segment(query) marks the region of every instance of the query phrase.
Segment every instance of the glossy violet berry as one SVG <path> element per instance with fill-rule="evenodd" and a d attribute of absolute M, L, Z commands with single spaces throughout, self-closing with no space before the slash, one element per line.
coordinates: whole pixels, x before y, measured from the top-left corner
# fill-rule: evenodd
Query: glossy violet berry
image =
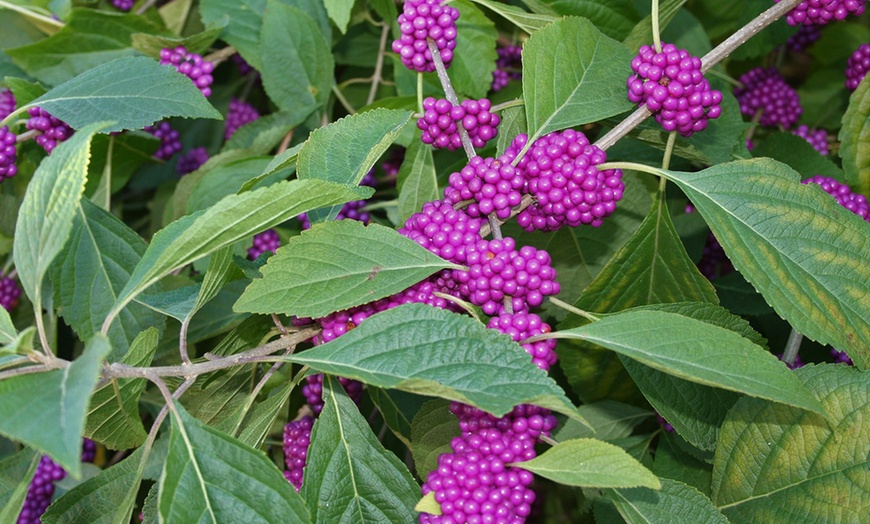
<path fill-rule="evenodd" d="M 859 85 L 870 69 L 870 44 L 863 44 L 851 54 L 847 62 L 847 66 L 845 74 L 846 78 L 846 84 L 847 89 L 854 91 Z"/>
<path fill-rule="evenodd" d="M 840 351 L 834 348 L 831 348 L 830 351 L 831 356 L 834 358 L 834 363 L 844 363 L 847 365 L 853 365 L 853 360 L 845 353 L 847 352 Z"/>
<path fill-rule="evenodd" d="M 500 47 L 497 50 L 498 58 L 496 62 L 496 68 L 493 73 L 493 80 L 491 86 L 492 91 L 499 91 L 508 85 L 511 80 L 519 80 L 522 76 L 522 46 L 511 45 L 510 46 Z"/>
<path fill-rule="evenodd" d="M 307 461 L 307 454 L 310 443 L 311 432 L 314 424 L 314 418 L 310 416 L 305 416 L 300 419 L 286 424 L 283 433 L 283 448 L 286 468 L 283 475 L 295 488 L 297 492 L 301 489 L 304 471 Z"/>
<path fill-rule="evenodd" d="M 252 260 L 256 259 L 265 252 L 271 252 L 273 255 L 281 245 L 280 239 L 276 230 L 272 229 L 269 229 L 254 236 L 253 241 L 253 245 L 247 250 L 248 258 Z"/>
<path fill-rule="evenodd" d="M 454 205 L 467 200 L 474 200 L 466 209 L 468 215 L 474 217 L 486 217 L 493 213 L 501 220 L 509 218 L 513 208 L 521 203 L 526 181 L 522 170 L 511 165 L 511 158 L 507 156 L 496 158 L 484 158 L 478 156 L 471 159 L 468 164 L 459 171 L 451 174 L 444 192 L 446 203 Z"/>
<path fill-rule="evenodd" d="M 833 21 L 837 21 L 845 19 L 848 15 L 860 16 L 864 11 L 867 0 L 807 0 L 802 2 L 787 14 L 787 23 L 793 26 L 801 24 L 808 25 L 823 25 Z"/>
<path fill-rule="evenodd" d="M 319 415 L 324 407 L 324 403 L 322 399 L 323 385 L 323 374 L 317 374 L 306 377 L 306 384 L 301 388 L 308 404 L 315 415 Z M 338 379 L 350 398 L 357 404 L 361 401 L 363 388 L 361 383 L 355 380 L 339 377 Z"/>
<path fill-rule="evenodd" d="M 7 88 L 0 89 L 0 120 L 4 119 L 16 109 L 16 102 L 13 92 Z"/>
<path fill-rule="evenodd" d="M 628 78 L 627 83 L 629 100 L 641 106 L 646 105 L 666 132 L 677 131 L 683 136 L 687 137 L 706 128 L 709 120 L 717 118 L 721 113 L 720 105 L 722 98 L 721 92 L 712 89 L 701 71 L 701 62 L 699 58 L 690 55 L 686 50 L 680 49 L 672 44 L 662 44 L 662 52 L 656 52 L 654 48 L 649 46 L 642 46 L 638 54 L 631 62 L 631 67 L 634 74 Z"/>
<path fill-rule="evenodd" d="M 440 0 L 406 0 L 403 4 L 403 13 L 399 15 L 398 21 L 402 37 L 392 42 L 392 50 L 399 55 L 403 64 L 411 70 L 421 72 L 431 72 L 435 70 L 435 65 L 426 40 L 433 40 L 440 53 L 441 59 L 447 68 L 452 61 L 457 37 L 456 22 L 460 14 L 457 9 L 446 5 L 441 5 Z"/>
<path fill-rule="evenodd" d="M 461 141 L 458 131 L 457 120 L 461 120 L 461 116 L 455 120 L 451 114 L 454 107 L 448 99 L 437 99 L 428 96 L 423 102 L 424 114 L 417 122 L 417 126 L 422 132 L 421 139 L 423 143 L 431 145 L 437 149 L 447 149 L 454 150 L 462 147 Z"/>
<path fill-rule="evenodd" d="M 136 0 L 111 0 L 112 5 L 117 9 L 121 11 L 127 12 L 131 10 Z"/>
<path fill-rule="evenodd" d="M 805 50 L 818 40 L 821 36 L 821 26 L 801 24 L 798 29 L 798 31 L 787 40 L 786 44 L 787 48 L 793 52 L 801 52 Z"/>
<path fill-rule="evenodd" d="M 791 131 L 793 135 L 803 138 L 817 151 L 823 156 L 827 156 L 829 152 L 828 145 L 828 133 L 823 129 L 810 129 L 807 125 L 802 125 Z"/>
<path fill-rule="evenodd" d="M 801 181 L 805 184 L 812 183 L 819 185 L 826 192 L 834 197 L 840 205 L 858 215 L 867 222 L 870 222 L 870 206 L 867 199 L 864 195 L 853 192 L 848 186 L 837 181 L 832 178 L 819 175 Z"/>
<path fill-rule="evenodd" d="M 229 140 L 236 131 L 244 125 L 259 119 L 260 115 L 258 111 L 251 105 L 241 100 L 233 98 L 229 104 L 229 108 L 226 119 L 224 136 L 225 140 Z"/>
<path fill-rule="evenodd" d="M 49 155 L 57 145 L 72 136 L 73 132 L 72 128 L 66 124 L 39 107 L 34 107 L 27 110 L 30 116 L 26 125 L 27 129 L 38 132 L 35 140 Z"/>
<path fill-rule="evenodd" d="M 209 155 L 205 147 L 198 147 L 190 150 L 179 157 L 176 168 L 179 176 L 185 175 L 195 171 L 207 162 L 209 158 Z"/>
<path fill-rule="evenodd" d="M 8 127 L 5 126 L 0 129 L 0 183 L 6 179 L 14 177 L 18 172 L 16 164 L 17 156 L 17 152 L 16 145 L 17 139 L 16 135 L 11 132 Z"/>
<path fill-rule="evenodd" d="M 481 219 L 471 217 L 463 210 L 458 210 L 448 203 L 443 201 L 425 202 L 420 212 L 413 215 L 407 219 L 403 227 L 398 230 L 399 233 L 413 240 L 435 254 L 449 261 L 459 264 L 464 264 L 467 259 L 466 252 L 469 246 L 475 246 L 481 239 L 480 230 L 482 223 Z"/>
<path fill-rule="evenodd" d="M 165 48 L 160 51 L 160 63 L 164 65 L 170 65 L 183 74 L 189 77 L 194 84 L 202 93 L 206 97 L 210 96 L 211 92 L 210 86 L 213 82 L 213 78 L 211 74 L 214 68 L 214 64 L 205 60 L 198 54 L 188 52 L 184 46 L 180 46 L 173 48 Z"/>
<path fill-rule="evenodd" d="M 21 293 L 21 290 L 14 278 L 3 276 L 0 279 L 0 306 L 9 311 L 13 310 L 18 304 Z"/>
<path fill-rule="evenodd" d="M 734 92 L 743 114 L 751 118 L 756 118 L 756 114 L 760 112 L 759 123 L 763 126 L 767 126 L 788 128 L 797 122 L 803 110 L 797 92 L 787 84 L 785 80 L 775 68 L 764 69 L 759 67 L 751 70 L 740 77 L 739 81 L 742 87 L 735 88 Z"/>
<path fill-rule="evenodd" d="M 550 326 L 542 321 L 538 315 L 531 313 L 505 313 L 490 319 L 487 327 L 509 335 L 516 342 L 520 342 L 530 337 L 551 332 Z M 557 360 L 557 355 L 555 351 L 556 339 L 546 339 L 531 343 L 522 344 L 522 346 L 531 357 L 534 364 L 547 371 Z"/>
<path fill-rule="evenodd" d="M 171 127 L 167 121 L 162 121 L 155 125 L 147 126 L 143 129 L 160 140 L 160 144 L 153 156 L 158 159 L 166 161 L 170 159 L 173 155 L 182 149 L 179 132 Z"/>
<path fill-rule="evenodd" d="M 47 456 L 42 456 L 28 489 L 24 504 L 17 520 L 17 524 L 39 524 L 43 514 L 51 503 L 55 490 L 55 482 L 66 477 L 66 472 L 61 466 L 54 462 Z"/>

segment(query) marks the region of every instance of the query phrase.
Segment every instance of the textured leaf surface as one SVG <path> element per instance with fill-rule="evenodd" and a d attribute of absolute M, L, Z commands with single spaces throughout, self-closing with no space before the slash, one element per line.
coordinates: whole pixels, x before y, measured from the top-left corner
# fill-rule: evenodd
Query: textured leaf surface
<path fill-rule="evenodd" d="M 666 176 L 677 183 L 708 223 L 733 264 L 779 314 L 790 322 L 799 333 L 846 351 L 861 369 L 870 365 L 870 350 L 864 342 L 870 338 L 870 272 L 861 270 L 870 256 L 870 225 L 838 204 L 818 187 L 800 184 L 796 172 L 770 159 L 755 159 L 716 166 L 697 173 L 666 172 Z"/>
<path fill-rule="evenodd" d="M 103 444 L 108 448 L 118 450 L 135 448 L 143 444 L 147 436 L 139 413 L 138 404 L 139 398 L 146 385 L 146 379 L 114 379 L 112 382 L 95 391 L 89 406 L 84 435 Z M 120 362 L 132 366 L 149 366 L 156 350 L 159 336 L 158 329 L 150 328 L 141 332 L 132 343 L 129 351 Z"/>
<path fill-rule="evenodd" d="M 579 406 L 578 411 L 588 423 L 588 427 L 570 419 L 560 426 L 554 435 L 555 440 L 562 441 L 570 439 L 595 437 L 599 440 L 608 441 L 628 437 L 636 426 L 654 414 L 650 410 L 610 400 L 606 400 Z"/>
<path fill-rule="evenodd" d="M 356 379 L 379 387 L 392 388 L 464 402 L 480 408 L 497 416 L 503 416 L 518 404 L 527 403 L 540 405 L 576 417 L 576 410 L 555 382 L 532 363 L 523 349 L 507 337 L 470 318 L 421 304 L 410 304 L 397 307 L 370 317 L 354 329 L 329 343 L 286 358 L 291 361 L 308 365 L 317 371 Z"/>
<path fill-rule="evenodd" d="M 269 97 L 281 110 L 292 111 L 302 107 L 314 109 L 324 104 L 330 95 L 334 83 L 333 58 L 327 41 L 314 20 L 301 9 L 273 0 L 267 0 L 259 40 L 259 55 L 263 62 L 270 66 L 261 69 L 264 87 Z"/>
<path fill-rule="evenodd" d="M 266 0 L 202 0 L 200 4 L 200 11 L 203 23 L 208 24 L 216 24 L 222 22 L 225 16 L 228 24 L 221 34 L 221 38 L 236 48 L 245 60 L 253 67 L 258 70 L 262 70 L 263 61 L 260 56 L 259 49 L 259 37 L 266 5 Z"/>
<path fill-rule="evenodd" d="M 0 382 L 0 433 L 8 437 L 25 443 L 48 455 L 74 477 L 79 477 L 81 473 L 81 440 L 88 403 L 97 382 L 101 361 L 111 349 L 107 338 L 97 334 L 86 345 L 84 353 L 65 369 L 11 377 Z"/>
<path fill-rule="evenodd" d="M 720 510 L 734 522 L 861 522 L 866 516 L 866 510 L 870 505 L 870 441 L 866 437 L 870 432 L 870 384 L 865 373 L 841 364 L 810 365 L 795 371 L 796 375 L 816 395 L 830 417 L 830 423 L 816 414 L 751 398 L 740 399 L 724 423 L 714 461 L 713 500 Z"/>
<path fill-rule="evenodd" d="M 531 460 L 516 464 L 542 477 L 567 485 L 595 488 L 632 487 L 642 486 L 657 489 L 661 486 L 657 477 L 640 463 L 619 447 L 597 439 L 585 438 L 563 441 Z"/>
<path fill-rule="evenodd" d="M 353 401 L 349 399 L 337 380 L 324 376 L 323 400 L 324 408 L 313 428 L 301 493 L 308 504 L 314 522 L 321 522 L 357 524 L 391 522 L 414 522 L 417 516 L 413 509 L 419 494 L 419 487 L 403 463 L 391 452 L 384 449 Z"/>
<path fill-rule="evenodd" d="M 161 50 L 165 48 L 174 48 L 178 46 L 182 46 L 186 48 L 188 52 L 206 55 L 208 50 L 219 36 L 221 32 L 226 25 L 225 20 L 224 22 L 198 33 L 183 38 L 162 36 L 145 33 L 136 33 L 131 35 L 132 47 L 153 58 L 159 59 Z"/>
<path fill-rule="evenodd" d="M 405 153 L 405 157 L 398 174 L 397 182 L 399 223 L 403 224 L 411 215 L 420 211 L 424 203 L 437 200 L 439 196 L 437 177 L 431 147 L 423 143 L 420 138 L 421 134 L 418 130 Z"/>
<path fill-rule="evenodd" d="M 42 311 L 42 282 L 52 262 L 64 247 L 73 227 L 73 218 L 84 188 L 89 158 L 90 141 L 94 133 L 102 127 L 98 124 L 79 131 L 66 141 L 58 145 L 53 154 L 41 162 L 29 184 L 18 214 L 13 255 L 21 284 L 37 311 Z"/>
<path fill-rule="evenodd" d="M 632 57 L 622 44 L 602 34 L 589 20 L 575 17 L 566 17 L 533 34 L 523 47 L 523 87 L 530 141 L 547 133 L 599 120 L 630 110 L 633 105 L 625 97 L 625 82 L 631 72 L 629 65 Z"/>
<path fill-rule="evenodd" d="M 189 415 L 178 403 L 173 414 L 168 454 L 160 481 L 158 505 L 161 521 L 168 523 L 211 523 L 236 522 L 277 524 L 290 521 L 301 523 L 311 522 L 308 511 L 301 497 L 264 453 L 245 445 L 221 432 L 206 426 Z"/>
<path fill-rule="evenodd" d="M 81 199 L 81 205 L 76 209 L 70 239 L 56 266 L 57 270 L 52 281 L 55 290 L 56 302 L 61 307 L 61 315 L 80 338 L 85 339 L 99 330 L 102 322 L 114 304 L 117 295 L 127 282 L 132 272 L 146 248 L 146 243 L 138 235 L 112 214 L 96 206 L 86 199 Z M 108 332 L 113 350 L 110 360 L 117 360 L 126 354 L 133 339 L 142 331 L 151 326 L 162 330 L 164 323 L 162 316 L 139 304 L 132 303 L 121 312 L 119 319 Z"/>
<path fill-rule="evenodd" d="M 819 403 L 785 365 L 768 352 L 732 331 L 681 315 L 656 311 L 632 310 L 611 315 L 583 327 L 556 332 L 562 338 L 577 338 L 595 343 L 624 355 L 653 368 L 686 380 L 788 404 L 817 413 L 825 413 Z"/>
<path fill-rule="evenodd" d="M 238 435 L 239 440 L 247 445 L 257 448 L 261 446 L 268 433 L 269 433 L 275 420 L 290 394 L 294 388 L 293 382 L 288 382 L 285 386 L 268 398 L 257 404 L 247 413 L 245 418 L 241 424 L 241 430 Z"/>
<path fill-rule="evenodd" d="M 127 129 L 140 129 L 157 121 L 172 116 L 191 118 L 222 118 L 219 112 L 211 106 L 196 86 L 185 76 L 170 67 L 161 65 L 153 59 L 142 57 L 124 57 L 101 65 L 87 71 L 49 91 L 32 102 L 68 124 L 75 129 L 98 122 L 114 122 L 101 128 L 101 132 L 121 131 Z"/>
<path fill-rule="evenodd" d="M 435 399 L 424 404 L 412 421 L 410 446 L 416 470 L 424 482 L 430 473 L 438 468 L 438 458 L 441 454 L 453 452 L 450 443 L 452 438 L 457 437 L 462 433 L 456 416 L 449 411 L 450 402 L 442 399 Z"/>
<path fill-rule="evenodd" d="M 489 9 L 503 17 L 515 25 L 520 29 L 531 34 L 542 28 L 548 24 L 557 20 L 557 17 L 551 15 L 545 14 L 530 13 L 518 7 L 491 0 L 471 0 L 477 4 L 483 6 Z"/>
<path fill-rule="evenodd" d="M 705 524 L 728 524 L 729 520 L 715 508 L 709 498 L 694 488 L 676 480 L 661 479 L 661 489 L 657 491 L 641 488 L 608 490 L 607 495 L 628 524 L 646 524 L 654 522 L 666 523 Z"/>
<path fill-rule="evenodd" d="M 676 435 L 662 433 L 657 443 L 654 463 L 651 468 L 654 473 L 663 479 L 670 479 L 679 481 L 689 485 L 700 491 L 709 497 L 711 489 L 712 475 L 712 465 L 681 449 L 681 446 L 685 446 Z"/>
<path fill-rule="evenodd" d="M 4 308 L 0 308 L 3 311 L 0 311 L 0 345 L 4 345 L 8 344 L 14 340 L 17 334 L 17 331 L 14 326 L 8 311 Z"/>
<path fill-rule="evenodd" d="M 449 73 L 456 91 L 470 98 L 478 99 L 486 97 L 492 83 L 492 73 L 497 65 L 496 40 L 498 35 L 493 22 L 486 17 L 481 10 L 467 0 L 457 0 L 449 4 L 459 10 L 460 16 L 456 22 L 457 32 L 456 47 L 454 51 L 454 59 L 450 66 Z"/>
<path fill-rule="evenodd" d="M 261 270 L 264 278 L 255 280 L 250 284 L 234 308 L 238 311 L 266 313 L 275 312 L 302 317 L 320 318 L 330 313 L 373 301 L 401 291 L 451 264 L 390 228 L 374 224 L 367 226 L 356 220 L 342 220 L 318 225 L 291 239 L 272 256 Z"/>
<path fill-rule="evenodd" d="M 118 298 L 113 311 L 119 310 L 137 294 L 170 272 L 220 249 L 317 207 L 345 202 L 367 194 L 367 190 L 357 190 L 317 180 L 297 181 L 277 183 L 266 188 L 226 197 L 209 209 L 182 217 L 154 235 L 151 243 Z"/>
<path fill-rule="evenodd" d="M 11 522 L 16 521 L 28 493 L 29 484 L 40 461 L 40 456 L 34 451 L 30 449 L 24 449 L 0 461 L 0 520 Z"/>
<path fill-rule="evenodd" d="M 428 398 L 398 390 L 387 390 L 369 386 L 366 390 L 368 395 L 379 411 L 385 422 L 398 439 L 411 449 L 411 442 L 412 420 L 420 411 L 423 404 L 427 402 Z"/>
<path fill-rule="evenodd" d="M 817 175 L 829 176 L 842 181 L 843 171 L 830 160 L 816 151 L 812 145 L 803 138 L 786 132 L 772 134 L 761 141 L 753 148 L 752 153 L 753 157 L 770 157 L 789 166 L 800 173 L 802 178 L 806 178 Z"/>
<path fill-rule="evenodd" d="M 123 461 L 108 468 L 96 476 L 78 485 L 52 504 L 41 518 L 43 524 L 59 524 L 77 522 L 86 522 L 90 524 L 115 524 L 129 521 L 135 505 L 144 466 L 143 449 L 139 448 Z"/>
<path fill-rule="evenodd" d="M 354 5 L 354 0 L 324 0 L 324 5 L 329 15 L 330 19 L 334 21 L 336 25 L 342 33 L 346 33 L 348 23 L 349 23 L 352 9 Z"/>
<path fill-rule="evenodd" d="M 849 105 L 842 119 L 842 126 L 838 137 L 841 143 L 839 154 L 842 159 L 847 182 L 865 195 L 870 194 L 870 81 L 866 76 L 852 94 L 849 101 Z"/>

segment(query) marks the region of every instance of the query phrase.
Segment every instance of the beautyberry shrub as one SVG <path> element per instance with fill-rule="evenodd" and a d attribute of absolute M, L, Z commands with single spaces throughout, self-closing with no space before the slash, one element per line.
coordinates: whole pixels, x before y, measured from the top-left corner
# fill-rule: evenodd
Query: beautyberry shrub
<path fill-rule="evenodd" d="M 403 4 L 403 13 L 398 16 L 398 22 L 402 37 L 392 42 L 392 50 L 400 55 L 402 63 L 409 69 L 420 72 L 435 72 L 435 65 L 426 41 L 431 40 L 435 43 L 445 67 L 449 67 L 452 60 L 457 38 L 456 21 L 460 14 L 456 8 L 441 4 L 440 0 L 406 0 Z"/>

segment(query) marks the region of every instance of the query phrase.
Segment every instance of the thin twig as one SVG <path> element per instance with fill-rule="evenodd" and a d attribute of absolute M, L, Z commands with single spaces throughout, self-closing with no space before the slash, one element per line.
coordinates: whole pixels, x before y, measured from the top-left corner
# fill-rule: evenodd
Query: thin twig
<path fill-rule="evenodd" d="M 458 98 L 453 88 L 440 54 L 440 52 L 435 43 L 432 39 L 427 38 L 427 45 L 436 68 L 437 75 L 447 98 L 450 103 L 455 106 L 461 106 Z M 468 134 L 463 125 L 458 125 L 457 128 L 464 150 L 469 160 L 477 156 Z"/>
<path fill-rule="evenodd" d="M 386 44 L 390 29 L 389 24 L 383 24 L 381 37 L 379 42 L 378 55 L 374 72 L 372 76 L 372 82 L 366 105 L 373 104 L 381 78 L 385 53 Z"/>

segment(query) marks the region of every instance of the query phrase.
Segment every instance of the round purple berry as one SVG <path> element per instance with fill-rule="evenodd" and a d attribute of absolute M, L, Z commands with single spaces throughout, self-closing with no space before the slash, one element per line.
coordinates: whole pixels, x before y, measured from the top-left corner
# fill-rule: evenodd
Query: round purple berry
<path fill-rule="evenodd" d="M 35 140 L 49 155 L 57 145 L 71 137 L 73 133 L 73 129 L 66 124 L 39 107 L 34 107 L 27 110 L 30 116 L 26 125 L 27 129 L 38 132 Z"/>
<path fill-rule="evenodd" d="M 178 160 L 176 168 L 179 176 L 185 175 L 195 171 L 207 162 L 209 158 L 209 155 L 205 147 L 198 147 L 190 150 L 186 153 L 181 155 Z"/>
<path fill-rule="evenodd" d="M 171 127 L 167 121 L 163 121 L 156 125 L 146 126 L 143 130 L 153 135 L 160 140 L 160 145 L 153 155 L 155 158 L 166 161 L 182 149 L 179 132 Z"/>
<path fill-rule="evenodd" d="M 835 197 L 837 201 L 840 205 L 858 215 L 867 222 L 870 222 L 870 205 L 865 195 L 854 193 L 846 184 L 842 184 L 832 178 L 817 175 L 801 181 L 805 184 L 810 183 L 818 184 L 825 192 Z"/>
<path fill-rule="evenodd" d="M 801 24 L 808 25 L 823 25 L 833 21 L 837 21 L 845 19 L 850 14 L 858 16 L 864 12 L 866 0 L 806 0 L 797 6 L 787 14 L 787 22 L 793 26 Z M 776 3 L 780 0 L 774 0 Z"/>
<path fill-rule="evenodd" d="M 449 261 L 459 264 L 463 264 L 467 261 L 466 252 L 469 246 L 473 246 L 482 239 L 480 230 L 482 223 L 480 219 L 471 217 L 462 210 L 456 210 L 448 203 L 443 201 L 425 202 L 420 212 L 412 215 L 398 231 L 403 235 L 415 241 L 422 246 L 437 255 Z"/>
<path fill-rule="evenodd" d="M 286 424 L 283 433 L 283 450 L 285 458 L 286 469 L 284 472 L 285 477 L 295 488 L 297 492 L 301 489 L 303 478 L 304 469 L 307 462 L 307 452 L 310 445 L 310 438 L 314 422 L 314 418 L 310 416 L 305 416 L 300 419 Z"/>
<path fill-rule="evenodd" d="M 854 365 L 852 359 L 845 353 L 847 352 L 840 351 L 832 347 L 830 350 L 830 354 L 834 359 L 834 363 L 844 363 L 849 366 Z"/>
<path fill-rule="evenodd" d="M 5 126 L 0 129 L 0 182 L 13 177 L 17 174 L 18 170 L 16 165 L 17 155 L 16 145 L 17 139 L 16 135 L 11 132 L 8 127 Z"/>
<path fill-rule="evenodd" d="M 315 415 L 319 415 L 324 407 L 324 403 L 322 399 L 323 375 L 321 374 L 306 376 L 306 384 L 301 388 L 308 404 Z M 357 404 L 361 401 L 362 395 L 362 383 L 355 380 L 339 377 L 338 379 L 350 398 Z"/>
<path fill-rule="evenodd" d="M 135 3 L 135 0 L 111 0 L 112 5 L 118 10 L 126 12 L 130 11 Z"/>
<path fill-rule="evenodd" d="M 533 336 L 551 332 L 550 326 L 542 321 L 538 315 L 531 313 L 519 313 L 509 314 L 505 313 L 496 317 L 491 317 L 487 327 L 508 334 L 516 343 Z M 547 371 L 557 360 L 557 355 L 555 351 L 556 339 L 546 339 L 531 343 L 522 344 L 522 346 L 531 357 L 534 364 Z"/>
<path fill-rule="evenodd" d="M 645 105 L 653 113 L 655 118 L 667 132 L 678 131 L 682 136 L 687 137 L 706 128 L 709 120 L 717 118 L 721 113 L 720 105 L 722 98 L 721 92 L 712 89 L 701 71 L 701 60 L 678 48 L 672 44 L 663 44 L 661 53 L 649 46 L 642 46 L 630 65 L 634 74 L 628 78 L 627 83 L 629 100 L 640 105 Z"/>
<path fill-rule="evenodd" d="M 403 4 L 403 13 L 399 15 L 398 21 L 402 37 L 392 42 L 392 50 L 399 55 L 404 65 L 412 70 L 420 72 L 431 72 L 435 70 L 435 65 L 427 44 L 427 40 L 433 41 L 440 53 L 441 59 L 447 68 L 452 61 L 457 37 L 456 21 L 460 12 L 455 8 L 441 4 L 439 0 L 406 0 Z"/>
<path fill-rule="evenodd" d="M 254 236 L 253 241 L 253 246 L 247 249 L 248 258 L 252 260 L 256 259 L 262 254 L 266 252 L 271 252 L 273 255 L 281 245 L 280 239 L 276 230 L 272 229 L 269 229 Z"/>
<path fill-rule="evenodd" d="M 81 462 L 93 463 L 96 457 L 96 452 L 97 448 L 96 443 L 92 440 L 84 437 L 82 447 L 82 455 Z"/>
<path fill-rule="evenodd" d="M 205 60 L 198 54 L 188 52 L 184 46 L 180 46 L 173 48 L 165 48 L 160 51 L 160 63 L 164 65 L 170 65 L 183 74 L 189 77 L 194 84 L 202 93 L 206 97 L 210 96 L 211 92 L 210 86 L 214 80 L 211 74 L 214 68 L 214 64 Z"/>
<path fill-rule="evenodd" d="M 224 138 L 227 140 L 241 127 L 246 124 L 256 120 L 260 117 L 259 112 L 251 105 L 243 101 L 233 98 L 229 104 L 229 108 L 226 119 Z"/>
<path fill-rule="evenodd" d="M 14 111 L 16 107 L 16 102 L 13 92 L 7 88 L 0 89 L 0 120 L 4 119 Z"/>
<path fill-rule="evenodd" d="M 827 139 L 829 134 L 823 129 L 810 129 L 807 125 L 802 125 L 793 130 L 792 129 L 792 134 L 803 138 L 817 151 L 823 156 L 827 156 L 829 152 Z"/>
<path fill-rule="evenodd" d="M 21 293 L 21 289 L 13 278 L 4 276 L 0 278 L 0 306 L 9 311 L 13 310 L 18 304 Z"/>
<path fill-rule="evenodd" d="M 38 464 L 33 478 L 30 483 L 25 501 L 17 520 L 17 524 L 40 524 L 42 515 L 51 503 L 55 488 L 54 482 L 65 478 L 66 474 L 65 470 L 47 456 L 43 456 Z"/>
<path fill-rule="evenodd" d="M 492 91 L 498 91 L 507 86 L 510 80 L 519 80 L 522 76 L 522 46 L 509 45 L 511 46 L 499 47 L 497 50 L 498 57 L 496 63 L 496 68 L 493 72 L 493 80 L 491 86 Z"/>
<path fill-rule="evenodd" d="M 811 25 L 801 24 L 798 29 L 798 31 L 787 40 L 786 45 L 788 49 L 794 52 L 801 52 L 805 50 L 814 43 L 821 37 L 821 28 L 816 25 Z"/>
<path fill-rule="evenodd" d="M 781 126 L 787 129 L 797 122 L 803 110 L 797 92 L 787 84 L 775 67 L 766 69 L 758 67 L 749 71 L 740 77 L 739 81 L 742 87 L 735 88 L 734 93 L 739 103 L 742 114 L 754 118 L 760 113 L 759 123 L 763 126 Z"/>
<path fill-rule="evenodd" d="M 253 67 L 238 53 L 231 55 L 231 60 L 237 65 L 239 74 L 242 76 L 244 76 L 255 71 Z"/>
<path fill-rule="evenodd" d="M 455 119 L 450 115 L 454 107 L 448 99 L 437 99 L 428 96 L 423 102 L 424 114 L 417 122 L 417 126 L 422 132 L 421 142 L 431 145 L 437 149 L 447 149 L 454 150 L 462 147 L 457 125 L 457 121 L 462 118 Z"/>
<path fill-rule="evenodd" d="M 870 44 L 861 44 L 850 56 L 847 62 L 847 66 L 845 74 L 846 78 L 845 86 L 853 92 L 859 85 L 870 69 Z"/>
<path fill-rule="evenodd" d="M 452 173 L 448 180 L 448 186 L 444 192 L 446 204 L 454 205 L 467 200 L 474 200 L 465 210 L 470 217 L 485 217 L 494 213 L 498 218 L 503 220 L 510 217 L 512 209 L 521 203 L 526 181 L 522 171 L 511 165 L 512 157 L 502 156 L 497 159 L 477 157 L 471 159 L 461 171 Z"/>

